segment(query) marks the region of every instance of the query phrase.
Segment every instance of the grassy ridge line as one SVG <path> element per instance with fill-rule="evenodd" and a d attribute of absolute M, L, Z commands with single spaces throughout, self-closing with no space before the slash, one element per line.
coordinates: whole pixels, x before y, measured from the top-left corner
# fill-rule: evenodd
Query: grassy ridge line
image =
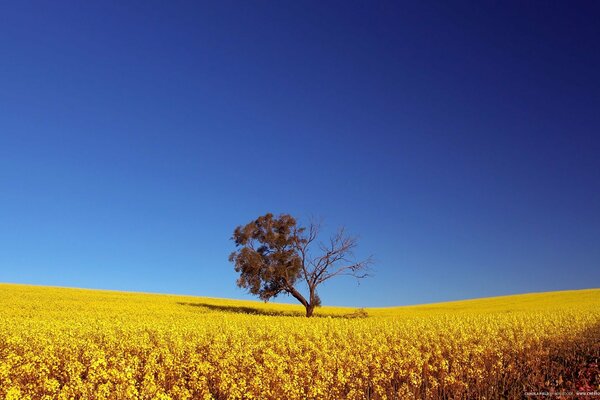
<path fill-rule="evenodd" d="M 600 288 L 584 289 L 531 293 L 500 296 L 463 300 L 406 306 L 373 308 L 367 309 L 370 315 L 387 315 L 417 314 L 459 312 L 508 312 L 556 309 L 567 309 L 584 304 L 600 308 Z"/>
<path fill-rule="evenodd" d="M 23 302 L 56 301 L 61 302 L 92 297 L 97 303 L 130 302 L 133 307 L 137 303 L 146 306 L 153 304 L 178 304 L 216 311 L 229 311 L 242 313 L 273 314 L 289 315 L 302 314 L 304 309 L 299 305 L 275 303 L 265 303 L 258 301 L 179 295 L 133 292 L 106 290 L 0 283 L 0 292 L 5 294 L 18 292 Z M 465 300 L 406 306 L 365 308 L 370 316 L 395 316 L 448 313 L 495 312 L 510 312 L 555 309 L 565 309 L 583 304 L 600 308 L 600 289 L 587 289 L 534 293 Z M 354 311 L 352 307 L 323 306 L 317 312 L 321 315 L 345 315 Z M 193 307 L 186 307 L 193 310 Z"/>

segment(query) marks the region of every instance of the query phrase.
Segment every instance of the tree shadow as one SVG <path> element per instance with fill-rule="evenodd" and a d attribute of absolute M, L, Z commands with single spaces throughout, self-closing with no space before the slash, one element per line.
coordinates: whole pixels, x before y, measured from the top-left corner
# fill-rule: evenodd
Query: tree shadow
<path fill-rule="evenodd" d="M 206 303 L 200 303 L 178 302 L 179 305 L 203 308 L 213 311 L 221 312 L 236 313 L 255 315 L 280 316 L 304 316 L 304 313 L 300 311 L 289 311 L 267 310 L 263 310 L 251 307 L 228 305 L 218 305 Z"/>
<path fill-rule="evenodd" d="M 282 317 L 305 317 L 305 312 L 300 310 L 296 311 L 284 311 L 264 309 L 266 310 L 245 306 L 223 305 L 218 305 L 207 303 L 197 302 L 199 303 L 182 302 L 178 302 L 178 305 L 202 308 L 212 311 L 234 313 L 238 313 L 252 315 L 279 316 Z M 334 315 L 325 315 L 316 313 L 311 317 L 316 318 L 365 318 L 368 316 L 364 309 L 359 309 L 351 313 Z"/>

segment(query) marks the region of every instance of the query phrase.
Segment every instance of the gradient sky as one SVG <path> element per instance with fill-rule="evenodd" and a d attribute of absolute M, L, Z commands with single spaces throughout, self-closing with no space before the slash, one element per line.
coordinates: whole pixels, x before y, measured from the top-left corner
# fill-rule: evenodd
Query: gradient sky
<path fill-rule="evenodd" d="M 277 1 L 87 2 L 13 1 L 0 4 L 0 282 L 9 282 L 252 299 L 235 285 L 236 274 L 227 259 L 234 246 L 229 239 L 234 228 L 266 212 L 322 216 L 330 230 L 342 224 L 360 237 L 359 255 L 376 255 L 375 276 L 359 285 L 349 278 L 329 282 L 319 291 L 325 305 L 386 306 L 541 291 L 600 287 L 600 3 L 596 1 L 558 2 L 281 2 Z"/>

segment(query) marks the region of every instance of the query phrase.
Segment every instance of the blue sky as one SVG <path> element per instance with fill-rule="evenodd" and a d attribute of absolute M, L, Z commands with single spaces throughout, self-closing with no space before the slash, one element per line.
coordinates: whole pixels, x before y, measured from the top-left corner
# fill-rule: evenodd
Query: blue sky
<path fill-rule="evenodd" d="M 21 2 L 0 4 L 0 282 L 9 282 L 242 298 L 251 298 L 235 285 L 236 274 L 227 259 L 234 246 L 230 239 L 234 227 L 267 212 L 323 217 L 329 229 L 342 225 L 360 237 L 359 255 L 375 254 L 375 276 L 358 284 L 350 279 L 331 281 L 319 291 L 324 304 L 359 306 L 388 306 L 518 293 L 600 287 L 600 23 L 600 7 L 593 1 L 546 3 L 534 2 L 264 2 Z"/>

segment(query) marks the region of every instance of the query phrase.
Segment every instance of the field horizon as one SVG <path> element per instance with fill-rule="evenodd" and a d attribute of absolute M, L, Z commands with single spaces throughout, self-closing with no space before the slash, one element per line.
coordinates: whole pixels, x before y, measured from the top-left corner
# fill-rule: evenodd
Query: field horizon
<path fill-rule="evenodd" d="M 362 309 L 380 312 L 408 309 L 412 310 L 419 309 L 433 310 L 438 309 L 464 309 L 471 305 L 477 307 L 483 303 L 491 307 L 514 306 L 514 300 L 527 301 L 533 304 L 538 303 L 542 305 L 547 303 L 548 296 L 561 298 L 560 300 L 571 302 L 578 302 L 590 296 L 597 296 L 600 300 L 600 287 L 592 287 L 588 288 L 555 290 L 551 291 L 541 291 L 482 297 L 412 304 L 368 307 L 325 304 L 318 309 L 323 310 L 351 310 Z M 259 309 L 269 308 L 269 306 L 280 306 L 292 309 L 304 310 L 299 303 L 275 301 L 265 302 L 258 300 L 221 297 L 203 296 L 184 294 L 175 294 L 163 292 L 150 292 L 78 287 L 6 282 L 0 282 L 0 289 L 14 287 L 47 289 L 58 290 L 92 292 L 99 294 L 104 293 L 108 294 L 113 293 L 134 296 L 138 295 L 164 297 L 180 297 L 184 299 L 196 299 L 200 301 L 208 301 L 234 303 L 245 306 L 255 306 Z"/>

